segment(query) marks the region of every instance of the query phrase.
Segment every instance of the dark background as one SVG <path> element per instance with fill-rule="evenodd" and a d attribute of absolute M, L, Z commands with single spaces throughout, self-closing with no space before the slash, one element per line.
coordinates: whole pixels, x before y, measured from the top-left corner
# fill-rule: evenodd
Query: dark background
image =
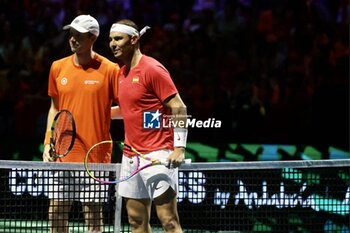
<path fill-rule="evenodd" d="M 192 117 L 203 120 L 214 118 L 223 122 L 222 129 L 191 129 L 188 140 L 219 145 L 229 143 L 259 143 L 305 145 L 311 145 L 323 152 L 332 146 L 349 151 L 349 16 L 350 8 L 349 1 L 341 0 L 200 0 L 196 1 L 158 0 L 101 0 L 97 1 L 89 0 L 72 1 L 68 0 L 28 0 L 24 1 L 0 0 L 0 159 L 16 159 L 31 160 L 33 156 L 40 156 L 39 145 L 43 141 L 50 100 L 47 94 L 47 82 L 50 65 L 52 61 L 71 54 L 63 27 L 79 14 L 90 14 L 99 20 L 101 31 L 95 47 L 97 52 L 115 61 L 108 46 L 108 37 L 111 24 L 122 18 L 131 18 L 141 27 L 148 25 L 152 28 L 142 37 L 142 52 L 159 60 L 169 70 Z M 112 136 L 116 139 L 123 139 L 122 124 L 114 121 L 112 125 Z"/>

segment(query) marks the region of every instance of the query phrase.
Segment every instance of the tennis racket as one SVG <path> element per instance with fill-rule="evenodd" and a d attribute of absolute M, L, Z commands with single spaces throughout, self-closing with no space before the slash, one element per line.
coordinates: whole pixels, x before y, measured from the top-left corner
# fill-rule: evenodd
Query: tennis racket
<path fill-rule="evenodd" d="M 98 182 L 102 184 L 116 184 L 127 180 L 131 178 L 135 175 L 142 170 L 152 166 L 158 165 L 162 165 L 167 166 L 169 162 L 165 159 L 160 159 L 162 160 L 147 157 L 143 154 L 138 151 L 134 148 L 128 145 L 123 142 L 119 141 L 105 140 L 107 141 L 102 141 L 93 145 L 88 151 L 85 157 L 84 162 L 84 166 L 87 173 L 91 178 Z M 136 154 L 132 157 L 133 159 L 130 165 L 130 169 L 122 176 L 118 178 L 112 178 L 107 176 L 99 175 L 102 173 L 98 172 L 103 169 L 103 164 L 91 163 L 95 158 L 92 157 L 103 156 L 110 147 L 115 145 L 118 146 L 122 151 L 125 146 L 130 150 Z M 191 163 L 191 159 L 185 159 L 183 163 L 189 164 Z"/>
<path fill-rule="evenodd" d="M 76 131 L 74 119 L 71 113 L 67 110 L 60 110 L 55 116 L 51 126 L 50 149 L 50 155 L 53 160 L 64 157 L 70 152 L 73 146 L 76 135 Z"/>

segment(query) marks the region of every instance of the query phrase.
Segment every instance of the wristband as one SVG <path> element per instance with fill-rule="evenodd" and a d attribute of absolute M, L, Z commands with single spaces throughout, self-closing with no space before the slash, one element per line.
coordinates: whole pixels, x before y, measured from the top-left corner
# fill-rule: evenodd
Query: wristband
<path fill-rule="evenodd" d="M 52 131 L 47 131 L 45 134 L 44 146 L 48 144 L 50 144 L 51 132 Z"/>
<path fill-rule="evenodd" d="M 174 128 L 174 147 L 182 147 L 186 148 L 187 137 L 188 133 L 188 129 L 186 128 Z"/>

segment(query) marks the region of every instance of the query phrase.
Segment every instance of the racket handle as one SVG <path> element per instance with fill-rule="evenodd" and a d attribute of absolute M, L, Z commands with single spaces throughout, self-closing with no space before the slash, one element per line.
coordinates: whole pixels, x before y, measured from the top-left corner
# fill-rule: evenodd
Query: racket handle
<path fill-rule="evenodd" d="M 182 164 L 191 164 L 192 163 L 192 159 L 187 159 L 183 160 Z M 160 162 L 161 164 L 166 166 L 167 164 L 168 166 L 168 160 L 166 159 L 161 159 Z"/>

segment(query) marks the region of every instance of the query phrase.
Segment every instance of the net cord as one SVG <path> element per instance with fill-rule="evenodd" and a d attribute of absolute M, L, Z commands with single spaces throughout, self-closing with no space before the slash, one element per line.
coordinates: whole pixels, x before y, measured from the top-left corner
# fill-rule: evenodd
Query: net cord
<path fill-rule="evenodd" d="M 190 164 L 183 164 L 179 169 L 185 171 L 188 170 L 224 170 L 267 169 L 295 168 L 305 168 L 332 167 L 350 167 L 350 159 L 335 159 L 333 160 L 306 160 L 284 161 L 269 161 L 247 162 L 194 162 Z M 65 170 L 84 170 L 84 163 L 57 163 L 53 162 L 31 161 L 22 161 L 4 160 L 0 160 L 0 168 L 22 168 L 24 167 L 28 169 L 45 169 L 52 170 L 56 169 Z M 95 164 L 91 163 L 90 166 L 105 170 L 106 171 L 116 171 L 120 170 L 120 164 L 116 163 L 102 164 Z"/>

